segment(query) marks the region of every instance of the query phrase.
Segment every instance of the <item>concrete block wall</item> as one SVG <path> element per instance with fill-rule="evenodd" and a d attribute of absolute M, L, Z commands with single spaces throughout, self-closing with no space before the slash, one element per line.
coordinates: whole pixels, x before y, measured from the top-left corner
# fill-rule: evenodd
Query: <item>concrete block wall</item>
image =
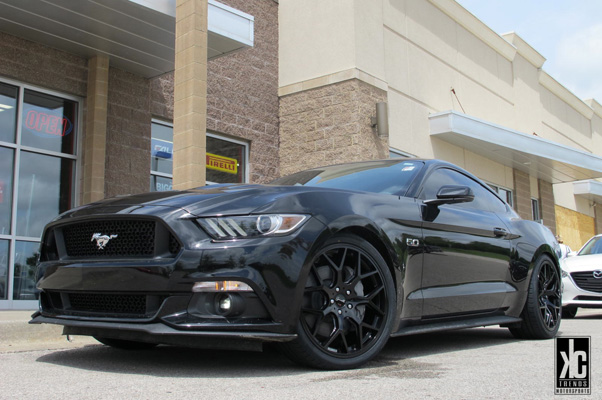
<path fill-rule="evenodd" d="M 288 95 L 281 98 L 280 115 L 280 153 L 281 173 L 285 175 L 305 169 L 337 163 L 384 158 L 389 156 L 388 137 L 379 137 L 370 122 L 370 118 L 375 115 L 375 106 L 377 102 L 387 102 L 386 92 L 357 79 L 353 79 L 338 83 Z"/>

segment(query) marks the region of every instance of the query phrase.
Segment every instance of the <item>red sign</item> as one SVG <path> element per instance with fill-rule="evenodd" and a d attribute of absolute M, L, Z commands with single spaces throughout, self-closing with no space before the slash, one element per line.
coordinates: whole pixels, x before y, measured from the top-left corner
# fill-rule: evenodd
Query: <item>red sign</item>
<path fill-rule="evenodd" d="M 25 120 L 25 125 L 28 129 L 42 133 L 58 136 L 64 136 L 70 133 L 72 128 L 71 122 L 66 118 L 57 116 L 34 110 L 30 110 L 27 114 Z"/>

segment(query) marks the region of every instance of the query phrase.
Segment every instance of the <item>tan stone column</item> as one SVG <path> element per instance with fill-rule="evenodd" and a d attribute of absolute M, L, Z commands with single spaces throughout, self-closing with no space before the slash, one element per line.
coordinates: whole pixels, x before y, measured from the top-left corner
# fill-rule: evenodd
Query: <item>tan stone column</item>
<path fill-rule="evenodd" d="M 206 173 L 206 138 L 207 54 L 207 18 L 208 0 L 177 0 L 176 13 L 175 73 L 174 94 L 174 146 L 173 185 L 174 189 L 186 189 L 205 185 Z"/>
<path fill-rule="evenodd" d="M 88 61 L 87 104 L 87 110 L 85 140 L 83 147 L 83 184 L 82 203 L 86 204 L 104 198 L 105 188 L 105 164 L 106 150 L 107 116 L 109 69 L 109 57 L 102 55 L 98 55 Z"/>

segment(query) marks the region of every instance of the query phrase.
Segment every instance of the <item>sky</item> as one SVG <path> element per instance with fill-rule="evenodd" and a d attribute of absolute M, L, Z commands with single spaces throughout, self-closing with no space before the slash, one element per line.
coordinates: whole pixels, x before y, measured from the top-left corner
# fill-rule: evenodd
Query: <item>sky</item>
<path fill-rule="evenodd" d="M 594 98 L 597 102 L 602 104 L 602 0 L 455 0 L 500 35 L 514 31 L 546 59 L 542 69 L 582 100 Z"/>

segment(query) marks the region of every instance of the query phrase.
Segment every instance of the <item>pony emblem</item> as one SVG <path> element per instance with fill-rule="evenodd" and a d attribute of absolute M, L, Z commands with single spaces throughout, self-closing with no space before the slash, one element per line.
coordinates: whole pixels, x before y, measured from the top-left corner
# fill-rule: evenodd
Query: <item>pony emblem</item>
<path fill-rule="evenodd" d="M 93 233 L 91 241 L 92 241 L 96 240 L 96 243 L 99 250 L 103 250 L 110 240 L 118 237 L 118 235 L 112 235 L 114 234 L 108 235 L 103 235 L 100 233 Z"/>

